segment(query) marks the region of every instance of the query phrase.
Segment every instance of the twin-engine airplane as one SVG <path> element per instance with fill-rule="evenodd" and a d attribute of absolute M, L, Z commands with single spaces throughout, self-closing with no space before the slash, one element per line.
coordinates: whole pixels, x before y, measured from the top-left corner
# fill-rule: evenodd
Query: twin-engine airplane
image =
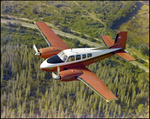
<path fill-rule="evenodd" d="M 64 81 L 81 81 L 93 90 L 99 95 L 101 96 L 108 102 L 112 100 L 117 100 L 117 98 L 108 88 L 94 73 L 89 70 L 86 66 L 116 54 L 121 57 L 128 61 L 135 60 L 135 58 L 134 58 L 126 52 L 124 50 L 126 46 L 127 34 L 127 32 L 119 32 L 116 37 L 115 41 L 108 35 L 101 36 L 106 45 L 106 47 L 96 48 L 75 48 L 71 49 L 52 31 L 50 27 L 49 27 L 43 22 L 37 22 L 36 25 L 38 26 L 40 31 L 44 37 L 49 46 L 49 47 L 41 49 L 38 50 L 34 44 L 33 46 L 35 51 L 36 51 L 35 55 L 40 55 L 41 58 L 47 58 L 40 66 L 41 70 L 48 71 L 52 72 L 52 77 L 57 80 Z M 57 74 L 53 73 L 57 71 Z"/>

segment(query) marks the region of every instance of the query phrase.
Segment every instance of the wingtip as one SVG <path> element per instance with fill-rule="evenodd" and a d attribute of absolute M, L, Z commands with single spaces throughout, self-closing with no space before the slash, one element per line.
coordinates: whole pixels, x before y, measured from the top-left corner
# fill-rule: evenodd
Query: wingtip
<path fill-rule="evenodd" d="M 109 99 L 105 101 L 108 102 L 115 100 L 118 100 L 118 98 L 113 98 L 115 99 Z"/>

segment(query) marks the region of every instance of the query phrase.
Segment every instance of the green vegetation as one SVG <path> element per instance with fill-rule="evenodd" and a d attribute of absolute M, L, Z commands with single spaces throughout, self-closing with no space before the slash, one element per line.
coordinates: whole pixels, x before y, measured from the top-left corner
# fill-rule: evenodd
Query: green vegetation
<path fill-rule="evenodd" d="M 62 82 L 53 80 L 50 72 L 41 71 L 39 67 L 44 59 L 34 55 L 35 53 L 32 47 L 34 42 L 38 48 L 43 47 L 47 47 L 45 40 L 37 29 L 32 29 L 21 26 L 21 24 L 13 24 L 9 23 L 1 24 L 1 118 L 20 117 L 50 117 L 54 118 L 59 117 L 77 117 L 81 118 L 92 117 L 100 117 L 104 118 L 111 117 L 124 117 L 128 118 L 149 117 L 149 74 L 145 72 L 137 66 L 135 66 L 115 55 L 113 56 L 88 66 L 89 69 L 95 73 L 118 98 L 119 100 L 108 103 L 81 82 L 77 81 L 69 82 Z M 19 18 L 20 17 L 27 18 L 31 20 L 49 22 L 54 24 L 67 32 L 71 30 L 77 31 L 73 34 L 75 34 L 95 42 L 95 38 L 99 38 L 100 35 L 110 35 L 114 40 L 117 32 L 111 28 L 116 25 L 118 21 L 125 18 L 136 9 L 136 2 L 118 1 L 110 2 L 112 1 L 91 1 L 87 2 L 81 1 L 74 2 L 64 1 L 65 2 L 40 1 L 36 2 L 32 1 L 1 1 L 1 14 L 6 15 L 13 15 Z M 132 30 L 136 30 L 138 34 L 139 31 L 133 27 L 129 34 L 127 48 L 130 53 L 134 48 L 138 48 L 133 55 L 138 61 L 147 65 L 145 61 L 138 57 L 140 51 L 142 55 L 149 58 L 148 49 L 149 49 L 147 40 L 142 40 L 142 35 L 146 35 L 146 39 L 148 36 L 146 27 L 147 21 L 143 27 L 142 25 L 141 39 L 133 39 L 132 35 Z M 59 35 L 68 46 L 72 48 L 75 47 L 90 47 L 85 44 L 80 43 L 77 39 L 73 39 L 62 36 Z M 146 7 L 142 6 L 136 17 L 137 21 L 135 24 L 140 25 L 138 15 L 146 19 L 148 17 L 144 16 L 144 11 L 147 15 L 147 4 L 143 3 Z M 123 26 L 127 28 L 131 28 L 131 24 L 127 26 L 129 27 Z M 135 33 L 133 36 L 139 35 Z M 140 43 L 137 46 L 136 42 Z"/>
<path fill-rule="evenodd" d="M 37 44 L 37 46 L 47 47 L 48 46 L 45 41 L 44 41 L 42 36 L 38 30 L 36 29 L 31 29 L 24 27 L 23 27 L 19 24 L 12 24 L 9 22 L 6 24 L 2 24 L 1 29 L 1 39 L 2 47 L 5 43 L 5 45 L 8 44 L 22 44 L 22 43 L 26 45 L 31 48 L 33 45 L 33 43 Z"/>
<path fill-rule="evenodd" d="M 132 12 L 132 9 L 135 9 L 136 6 L 134 1 L 125 2 L 121 2 L 115 1 L 113 2 L 105 1 L 88 2 L 80 1 L 75 2 L 78 3 L 82 6 L 80 7 L 73 2 L 71 1 L 59 2 L 46 1 L 39 2 L 32 1 L 23 2 L 25 1 L 13 2 L 8 2 L 3 1 L 1 5 L 2 9 L 1 13 L 7 15 L 12 15 L 37 21 L 43 21 L 53 23 L 56 25 L 64 25 L 70 29 L 72 29 L 81 32 L 85 34 L 88 34 L 94 37 L 98 37 L 102 34 L 103 30 L 102 28 L 106 27 L 109 28 L 119 20 L 126 17 L 126 16 Z M 97 19 L 93 19 L 93 17 L 91 17 L 91 13 L 95 15 Z M 84 9 L 88 11 L 88 12 L 84 11 L 81 7 L 85 8 Z"/>
<path fill-rule="evenodd" d="M 120 30 L 128 31 L 128 39 L 129 37 L 128 44 L 129 44 L 127 48 L 127 49 L 130 53 L 135 54 L 138 58 L 142 58 L 147 62 L 149 66 L 149 62 L 148 59 L 149 61 L 149 4 L 145 3 L 146 2 L 140 3 L 142 2 L 137 2 L 137 4 L 141 5 L 142 3 L 141 9 L 137 11 L 139 12 L 133 16 L 132 19 L 131 19 L 127 22 L 121 25 L 119 29 L 116 31 L 122 31 Z"/>
<path fill-rule="evenodd" d="M 33 43 L 37 45 L 39 48 L 42 47 L 48 47 L 47 43 L 46 43 L 41 34 L 38 29 L 33 29 L 21 26 L 22 25 L 18 23 L 18 24 L 15 23 L 13 24 L 9 22 L 5 23 L 7 24 L 2 24 L 1 29 L 2 33 L 1 38 L 2 38 L 1 42 L 3 47 L 3 45 L 12 44 L 22 44 L 22 43 L 26 45 L 30 48 L 34 47 L 33 46 Z M 68 38 L 64 36 L 59 35 L 57 35 L 65 41 L 67 45 L 73 48 L 76 47 L 76 48 L 79 47 L 90 47 L 86 44 L 83 44 L 77 39 Z M 71 43 L 73 42 L 74 44 Z M 30 40 L 31 39 L 33 40 Z"/>

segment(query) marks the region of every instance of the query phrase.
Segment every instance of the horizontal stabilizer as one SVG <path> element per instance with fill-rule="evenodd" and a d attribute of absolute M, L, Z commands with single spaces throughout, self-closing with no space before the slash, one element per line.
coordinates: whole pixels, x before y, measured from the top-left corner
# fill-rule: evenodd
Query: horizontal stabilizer
<path fill-rule="evenodd" d="M 108 35 L 105 35 L 101 36 L 101 37 L 104 42 L 106 46 L 113 45 L 114 44 L 114 40 Z"/>
<path fill-rule="evenodd" d="M 137 60 L 134 58 L 129 54 L 123 50 L 119 50 L 119 51 L 112 52 L 119 56 L 123 58 L 128 61 Z"/>

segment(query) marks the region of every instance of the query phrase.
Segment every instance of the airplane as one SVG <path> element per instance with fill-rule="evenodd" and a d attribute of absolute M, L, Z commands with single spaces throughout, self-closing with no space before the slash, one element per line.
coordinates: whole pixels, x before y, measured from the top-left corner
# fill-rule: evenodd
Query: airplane
<path fill-rule="evenodd" d="M 105 47 L 93 48 L 71 48 L 65 43 L 63 41 L 46 23 L 42 22 L 36 22 L 35 24 L 38 26 L 39 30 L 43 36 L 47 43 L 49 47 L 38 49 L 36 47 L 34 43 L 33 47 L 35 51 L 35 55 L 40 55 L 41 58 L 46 58 L 46 60 L 40 65 L 40 69 L 44 71 L 48 71 L 52 72 L 52 78 L 58 80 L 67 82 L 70 81 L 81 81 L 103 98 L 108 102 L 112 101 L 113 100 L 118 100 L 118 99 L 108 88 L 94 73 L 87 68 L 85 67 L 91 64 L 106 58 L 114 55 L 115 54 L 123 58 L 128 61 L 135 60 L 137 60 L 125 51 L 127 36 L 127 32 L 125 31 L 120 31 L 117 35 L 115 41 L 108 35 L 105 35 L 101 36 L 101 37 L 104 42 L 106 46 Z M 57 72 L 56 74 L 54 73 Z"/>

